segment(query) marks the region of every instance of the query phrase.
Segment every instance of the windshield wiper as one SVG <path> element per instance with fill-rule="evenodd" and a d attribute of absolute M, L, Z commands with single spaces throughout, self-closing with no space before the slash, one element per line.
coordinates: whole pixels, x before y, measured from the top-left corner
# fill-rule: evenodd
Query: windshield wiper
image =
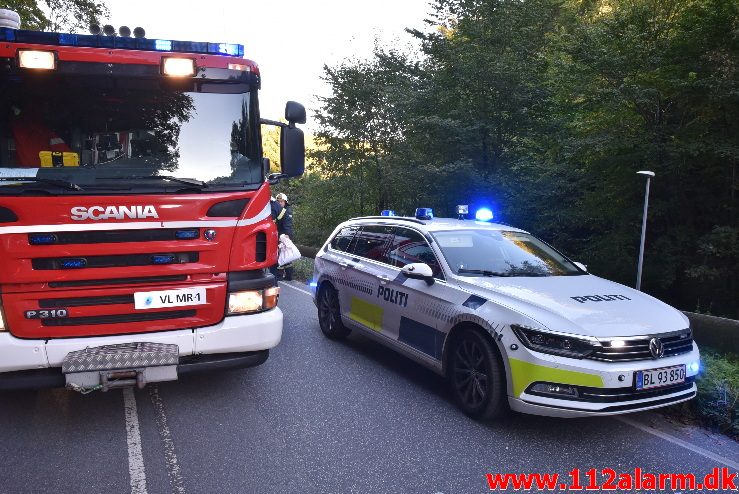
<path fill-rule="evenodd" d="M 52 185 L 63 188 L 69 190 L 73 190 L 78 191 L 83 190 L 80 186 L 74 183 L 63 180 L 51 179 L 35 177 L 0 177 L 0 181 L 7 182 L 32 182 L 45 184 Z"/>
<path fill-rule="evenodd" d="M 507 273 L 490 271 L 490 270 L 473 269 L 459 268 L 457 273 L 475 274 L 479 274 L 484 276 L 493 277 L 507 277 L 512 275 Z"/>
<path fill-rule="evenodd" d="M 169 176 L 139 176 L 133 175 L 130 176 L 103 177 L 102 180 L 161 180 L 179 183 L 194 186 L 201 188 L 208 188 L 208 183 L 194 179 L 181 178 Z"/>

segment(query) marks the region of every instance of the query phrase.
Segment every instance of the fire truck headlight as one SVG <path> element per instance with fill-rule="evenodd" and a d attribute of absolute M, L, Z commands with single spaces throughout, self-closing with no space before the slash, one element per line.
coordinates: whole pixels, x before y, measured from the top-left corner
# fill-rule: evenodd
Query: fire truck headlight
<path fill-rule="evenodd" d="M 164 75 L 175 77 L 190 77 L 195 75 L 196 71 L 195 61 L 193 59 L 185 58 L 164 57 L 162 60 L 162 71 Z"/>
<path fill-rule="evenodd" d="M 253 290 L 229 293 L 229 305 L 227 315 L 234 315 L 245 314 L 264 311 L 276 307 L 279 297 L 279 287 L 272 287 L 262 290 Z"/>
<path fill-rule="evenodd" d="M 18 63 L 21 68 L 33 69 L 52 70 L 56 69 L 56 58 L 55 53 L 50 51 L 28 50 L 18 50 Z"/>

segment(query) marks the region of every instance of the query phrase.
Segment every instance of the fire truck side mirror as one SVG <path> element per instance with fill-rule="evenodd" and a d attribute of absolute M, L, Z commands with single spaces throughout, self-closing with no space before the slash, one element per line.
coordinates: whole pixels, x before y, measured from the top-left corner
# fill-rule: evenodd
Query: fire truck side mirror
<path fill-rule="evenodd" d="M 295 124 L 306 124 L 306 111 L 305 107 L 301 104 L 297 102 L 293 101 L 287 101 L 285 109 L 285 119 L 289 122 L 292 127 Z"/>
<path fill-rule="evenodd" d="M 290 177 L 297 177 L 303 174 L 305 166 L 305 156 L 304 135 L 302 130 L 298 128 L 290 126 L 286 126 L 281 128 L 280 141 L 280 160 L 282 173 Z"/>

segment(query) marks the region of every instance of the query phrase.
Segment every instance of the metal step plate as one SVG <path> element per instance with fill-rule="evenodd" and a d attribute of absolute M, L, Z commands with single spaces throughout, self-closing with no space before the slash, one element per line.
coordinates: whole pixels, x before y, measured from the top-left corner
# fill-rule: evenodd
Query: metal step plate
<path fill-rule="evenodd" d="M 141 342 L 109 345 L 97 347 L 89 347 L 81 350 L 70 352 L 62 361 L 62 372 L 66 374 L 102 370 L 127 369 L 177 365 L 179 358 L 178 345 L 172 344 Z"/>

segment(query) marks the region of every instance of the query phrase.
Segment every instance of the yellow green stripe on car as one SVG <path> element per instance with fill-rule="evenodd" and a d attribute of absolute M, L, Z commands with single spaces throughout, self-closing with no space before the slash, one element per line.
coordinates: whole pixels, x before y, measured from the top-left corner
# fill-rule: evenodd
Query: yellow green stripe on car
<path fill-rule="evenodd" d="M 539 365 L 516 359 L 509 358 L 509 364 L 511 375 L 513 392 L 515 397 L 519 397 L 529 384 L 539 381 L 560 384 L 564 384 L 577 385 L 591 387 L 604 387 L 603 379 L 599 375 L 580 372 Z"/>
<path fill-rule="evenodd" d="M 384 311 L 382 307 L 365 301 L 358 297 L 353 296 L 351 300 L 351 306 L 349 315 L 350 319 L 378 332 L 382 331 L 382 324 Z"/>

